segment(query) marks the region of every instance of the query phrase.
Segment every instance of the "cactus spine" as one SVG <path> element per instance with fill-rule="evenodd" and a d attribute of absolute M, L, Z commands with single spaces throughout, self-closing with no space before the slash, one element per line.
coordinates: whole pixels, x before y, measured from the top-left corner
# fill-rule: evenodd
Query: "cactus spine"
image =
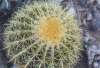
<path fill-rule="evenodd" d="M 73 64 L 75 64 L 79 57 L 81 49 L 82 49 L 81 40 L 81 36 L 79 27 L 76 22 L 73 16 L 70 15 L 61 8 L 61 6 L 56 5 L 52 3 L 35 3 L 33 4 L 27 5 L 18 10 L 12 17 L 9 22 L 10 22 L 5 30 L 5 46 L 7 53 L 8 56 L 13 63 L 18 64 L 22 64 L 26 65 L 23 67 L 28 68 L 72 68 L 73 66 Z"/>

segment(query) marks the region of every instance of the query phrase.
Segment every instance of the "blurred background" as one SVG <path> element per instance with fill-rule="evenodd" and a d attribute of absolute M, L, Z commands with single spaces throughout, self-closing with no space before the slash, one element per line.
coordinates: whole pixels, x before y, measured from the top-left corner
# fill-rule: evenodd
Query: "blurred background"
<path fill-rule="evenodd" d="M 83 43 L 84 51 L 82 52 L 82 56 L 80 57 L 80 61 L 76 64 L 75 68 L 100 68 L 100 0 L 52 0 L 53 1 L 57 4 L 61 5 L 63 9 L 66 9 L 70 14 L 75 15 L 76 18 L 79 24 L 81 29 L 82 29 L 83 39 Z M 17 10 L 17 8 L 22 6 L 23 5 L 27 4 L 31 4 L 32 1 L 34 2 L 35 1 L 40 1 L 42 0 L 0 0 L 0 68 L 16 68 L 16 65 L 11 64 L 13 63 L 8 63 L 8 58 L 7 58 L 4 50 L 2 50 L 3 46 L 3 35 L 4 29 L 6 26 L 4 24 L 9 22 L 7 22 L 13 12 Z M 45 1 L 47 0 L 43 0 Z M 50 1 L 52 1 L 50 0 L 48 0 Z"/>

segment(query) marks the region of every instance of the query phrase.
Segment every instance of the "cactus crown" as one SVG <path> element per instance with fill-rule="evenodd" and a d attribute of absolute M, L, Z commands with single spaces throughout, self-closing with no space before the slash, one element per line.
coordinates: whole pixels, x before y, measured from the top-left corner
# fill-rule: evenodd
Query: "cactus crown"
<path fill-rule="evenodd" d="M 25 67 L 28 68 L 65 68 L 72 68 L 74 63 L 76 63 L 77 60 L 80 54 L 80 50 L 82 49 L 81 43 L 81 39 L 80 30 L 74 18 L 75 17 L 70 15 L 62 9 L 61 6 L 56 5 L 52 3 L 33 3 L 35 4 L 27 5 L 25 6 L 20 9 L 16 12 L 14 16 L 12 16 L 12 17 L 9 22 L 10 22 L 5 30 L 5 46 L 7 53 L 7 54 L 11 61 L 17 64 L 25 64 Z"/>
<path fill-rule="evenodd" d="M 40 38 L 42 39 L 40 40 L 46 40 L 44 41 L 48 42 L 48 45 L 51 41 L 51 45 L 55 45 L 59 44 L 59 43 L 64 36 L 64 26 L 65 25 L 61 24 L 60 20 L 57 19 L 57 17 L 50 16 L 52 17 L 46 17 L 46 19 L 41 19 L 40 23 L 41 22 L 43 22 L 39 25 L 38 29 L 37 34 L 39 37 Z"/>

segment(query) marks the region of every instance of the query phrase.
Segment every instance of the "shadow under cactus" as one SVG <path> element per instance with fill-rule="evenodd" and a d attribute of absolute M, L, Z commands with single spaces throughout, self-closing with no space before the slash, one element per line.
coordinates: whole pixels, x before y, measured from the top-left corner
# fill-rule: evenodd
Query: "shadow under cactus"
<path fill-rule="evenodd" d="M 84 51 L 81 52 L 82 54 L 80 58 L 80 60 L 76 65 L 74 68 L 88 68 L 88 60 L 85 48 Z"/>
<path fill-rule="evenodd" d="M 4 50 L 2 50 L 3 46 L 3 35 L 4 29 L 4 25 L 6 22 L 8 18 L 8 16 L 3 16 L 5 17 L 0 18 L 0 68 L 8 68 L 9 66 L 7 62 L 8 62 L 8 59 L 7 58 Z"/>

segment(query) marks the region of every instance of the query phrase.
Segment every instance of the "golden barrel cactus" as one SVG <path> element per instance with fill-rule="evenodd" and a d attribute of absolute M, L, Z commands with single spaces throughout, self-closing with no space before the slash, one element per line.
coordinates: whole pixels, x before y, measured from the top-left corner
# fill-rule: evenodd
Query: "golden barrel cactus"
<path fill-rule="evenodd" d="M 76 62 L 77 62 L 80 55 L 80 51 L 82 50 L 81 37 L 80 29 L 74 17 L 67 12 L 63 11 L 65 10 L 61 8 L 62 7 L 53 3 L 33 3 L 35 4 L 26 5 L 13 14 L 12 18 L 9 20 L 9 24 L 7 24 L 7 28 L 6 28 L 4 33 L 5 35 L 5 40 L 4 42 L 7 53 L 7 55 L 10 59 L 9 61 L 19 65 L 23 65 L 24 67 L 25 68 L 72 68 Z M 23 67 L 19 67 L 17 68 L 21 68 Z"/>

